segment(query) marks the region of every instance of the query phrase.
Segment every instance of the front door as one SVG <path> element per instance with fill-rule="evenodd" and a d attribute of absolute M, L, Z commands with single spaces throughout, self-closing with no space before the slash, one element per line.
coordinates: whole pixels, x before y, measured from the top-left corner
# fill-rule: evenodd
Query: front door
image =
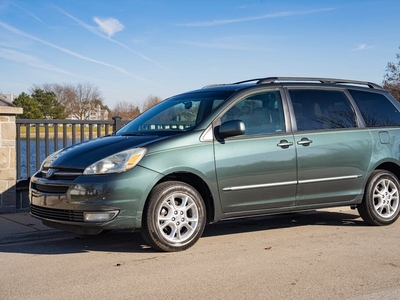
<path fill-rule="evenodd" d="M 239 101 L 228 110 L 221 118 L 221 123 L 231 120 L 242 120 L 246 128 L 244 135 L 228 138 L 222 141 L 216 140 L 214 144 L 216 171 L 221 202 L 223 211 L 227 213 L 263 210 L 272 208 L 293 206 L 295 202 L 296 185 L 297 181 L 296 174 L 296 153 L 293 135 L 286 132 L 282 101 L 279 90 L 271 90 L 264 92 L 250 95 Z"/>

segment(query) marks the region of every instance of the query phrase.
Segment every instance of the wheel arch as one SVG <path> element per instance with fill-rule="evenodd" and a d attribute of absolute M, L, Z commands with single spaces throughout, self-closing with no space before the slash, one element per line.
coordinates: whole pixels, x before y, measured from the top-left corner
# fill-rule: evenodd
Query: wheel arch
<path fill-rule="evenodd" d="M 394 174 L 400 182 L 400 166 L 397 164 L 393 162 L 384 162 L 386 163 L 382 163 L 375 168 L 375 170 L 381 169 L 379 170 L 385 170 L 390 172 Z"/>
<path fill-rule="evenodd" d="M 399 177 L 400 167 L 395 163 L 384 163 L 376 167 L 371 174 L 366 185 L 363 200 L 360 204 L 357 205 L 357 209 L 362 219 L 369 225 L 390 225 L 398 219 L 400 211 L 399 200 L 400 182 Z"/>
<path fill-rule="evenodd" d="M 210 189 L 203 179 L 196 175 L 192 173 L 184 172 L 176 172 L 167 175 L 157 182 L 157 184 L 168 181 L 180 181 L 190 185 L 198 191 L 202 197 L 204 201 L 206 207 L 206 211 L 207 223 L 211 223 L 214 219 L 215 213 L 215 203 Z"/>

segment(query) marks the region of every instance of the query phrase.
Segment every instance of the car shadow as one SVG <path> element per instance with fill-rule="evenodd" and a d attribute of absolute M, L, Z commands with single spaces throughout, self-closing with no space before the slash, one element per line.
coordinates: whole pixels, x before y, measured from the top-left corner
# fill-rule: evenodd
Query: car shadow
<path fill-rule="evenodd" d="M 161 253 L 146 245 L 139 231 L 130 231 L 122 230 L 120 231 L 112 231 L 93 236 L 83 236 L 72 234 L 66 234 L 60 231 L 58 235 L 44 236 L 41 238 L 29 241 L 4 244 L 0 245 L 0 253 L 16 253 L 46 255 L 53 255 L 77 253 L 91 252 L 124 253 Z M 295 227 L 300 226 L 350 226 L 368 226 L 359 217 L 356 213 L 321 211 L 310 211 L 248 218 L 223 221 L 206 226 L 202 238 L 258 231 L 265 231 L 274 229 Z"/>
<path fill-rule="evenodd" d="M 308 211 L 265 216 L 253 217 L 242 219 L 227 220 L 222 222 L 216 223 L 206 227 L 203 237 L 212 236 L 260 231 L 292 227 L 312 225 L 327 226 L 368 226 L 362 220 L 357 213 L 337 212 L 317 210 L 312 210 Z"/>

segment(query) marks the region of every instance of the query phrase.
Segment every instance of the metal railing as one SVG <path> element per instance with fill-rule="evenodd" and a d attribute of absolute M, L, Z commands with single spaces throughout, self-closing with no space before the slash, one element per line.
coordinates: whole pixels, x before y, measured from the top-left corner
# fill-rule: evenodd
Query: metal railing
<path fill-rule="evenodd" d="M 130 121 L 124 121 L 119 117 L 113 117 L 113 120 L 59 120 L 25 119 L 16 119 L 16 172 L 17 180 L 22 180 L 29 179 L 34 172 L 39 169 L 42 161 L 50 154 L 58 150 L 83 141 L 99 137 L 108 135 L 117 130 Z"/>

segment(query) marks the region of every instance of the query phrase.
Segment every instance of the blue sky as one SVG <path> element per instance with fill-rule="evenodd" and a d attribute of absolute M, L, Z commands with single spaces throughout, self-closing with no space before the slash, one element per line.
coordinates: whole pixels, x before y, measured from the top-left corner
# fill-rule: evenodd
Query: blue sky
<path fill-rule="evenodd" d="M 30 93 L 30 86 L 48 83 L 90 83 L 99 88 L 105 102 L 111 109 L 118 102 L 131 102 L 140 106 L 149 95 L 166 97 L 213 83 L 227 83 L 253 78 L 273 76 L 293 76 L 330 77 L 371 81 L 381 84 L 388 61 L 395 62 L 400 44 L 400 0 L 368 1 L 263 1 L 259 0 L 245 1 L 197 1 L 75 0 L 0 0 L 0 93 Z"/>

